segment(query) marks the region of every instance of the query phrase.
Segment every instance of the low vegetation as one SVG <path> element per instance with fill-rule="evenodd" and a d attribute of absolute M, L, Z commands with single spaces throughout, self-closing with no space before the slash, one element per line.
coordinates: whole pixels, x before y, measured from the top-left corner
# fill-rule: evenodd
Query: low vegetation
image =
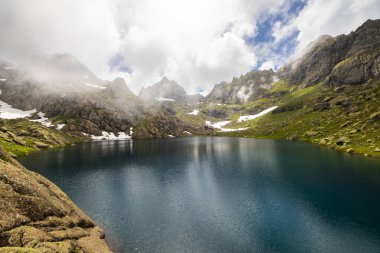
<path fill-rule="evenodd" d="M 0 145 L 10 154 L 15 157 L 31 153 L 31 152 L 43 149 L 62 146 L 79 141 L 82 138 L 72 136 L 60 131 L 58 131 L 53 128 L 49 128 L 44 126 L 39 123 L 23 119 L 6 120 L 2 119 L 0 122 Z"/>
<path fill-rule="evenodd" d="M 380 157 L 380 137 L 379 133 L 380 121 L 380 90 L 379 81 L 372 81 L 366 84 L 358 86 L 348 85 L 336 88 L 327 87 L 320 84 L 310 87 L 296 90 L 284 96 L 278 103 L 278 108 L 271 113 L 256 119 L 240 123 L 234 122 L 228 126 L 236 128 L 245 127 L 249 127 L 246 131 L 226 133 L 222 135 L 295 140 L 305 141 L 322 145 L 335 149 L 351 153 L 363 154 L 369 156 L 373 156 Z"/>

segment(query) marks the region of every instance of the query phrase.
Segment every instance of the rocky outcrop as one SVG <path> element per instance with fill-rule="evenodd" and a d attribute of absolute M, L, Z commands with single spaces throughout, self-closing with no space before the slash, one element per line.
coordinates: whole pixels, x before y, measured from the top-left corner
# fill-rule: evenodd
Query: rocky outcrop
<path fill-rule="evenodd" d="M 327 83 L 337 86 L 345 84 L 361 84 L 374 77 L 378 76 L 380 72 L 380 47 L 370 51 L 372 52 L 367 52 L 353 56 L 342 61 L 335 66 L 331 74 L 328 78 Z"/>
<path fill-rule="evenodd" d="M 174 137 L 187 136 L 189 132 L 193 135 L 210 135 L 214 134 L 214 130 L 210 128 L 204 126 L 200 126 L 185 122 L 167 112 L 160 111 L 151 114 L 151 116 L 144 119 L 137 125 L 133 128 L 134 134 L 133 133 L 134 138 L 142 139 L 151 138 L 166 138 L 169 136 L 176 136 Z"/>
<path fill-rule="evenodd" d="M 282 71 L 286 73 L 290 83 L 299 85 L 306 87 L 322 82 L 328 85 L 333 85 L 337 86 L 345 84 L 356 84 L 363 83 L 378 75 L 380 67 L 380 20 L 369 20 L 353 32 L 347 35 L 341 35 L 336 37 L 326 36 L 322 36 L 315 42 L 309 46 L 302 58 L 284 67 Z"/>
<path fill-rule="evenodd" d="M 0 143 L 9 154 L 14 157 L 27 154 L 34 151 L 47 148 L 67 145 L 80 140 L 80 138 L 71 136 L 55 129 L 56 128 L 49 128 L 44 126 L 39 123 L 23 119 L 16 119 L 10 120 L 0 119 Z"/>
<path fill-rule="evenodd" d="M 30 252 L 58 253 L 81 252 L 86 253 L 97 252 L 110 252 L 110 251 L 104 240 L 104 232 L 70 200 L 60 189 L 47 179 L 36 173 L 29 171 L 22 166 L 10 156 L 0 147 L 0 247 L 4 247 L 4 252 Z M 20 247 L 26 249 L 24 251 Z"/>
<path fill-rule="evenodd" d="M 216 103 L 237 104 L 244 103 L 259 98 L 264 95 L 266 91 L 270 89 L 273 83 L 277 81 L 277 78 L 272 70 L 253 70 L 244 75 L 243 75 L 238 78 L 235 77 L 230 83 L 224 82 L 215 85 L 212 91 L 206 96 L 207 101 Z"/>
<path fill-rule="evenodd" d="M 289 81 L 293 84 L 302 85 L 304 88 L 318 83 L 324 80 L 331 72 L 335 65 L 341 61 L 348 51 L 349 46 L 348 42 L 345 38 L 345 34 L 336 38 L 329 36 L 322 36 L 315 41 L 312 45 L 310 45 L 307 51 L 302 57 L 295 62 L 285 67 L 291 69 L 289 77 Z"/>

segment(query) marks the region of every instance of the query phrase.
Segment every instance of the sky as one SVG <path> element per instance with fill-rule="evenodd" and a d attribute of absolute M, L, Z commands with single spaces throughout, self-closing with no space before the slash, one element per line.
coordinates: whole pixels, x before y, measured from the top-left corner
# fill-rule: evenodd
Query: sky
<path fill-rule="evenodd" d="M 189 93 L 210 91 L 216 83 L 230 80 L 253 69 L 278 69 L 290 60 L 300 56 L 300 52 L 321 35 L 328 34 L 334 36 L 353 31 L 366 20 L 380 18 L 380 0 L 206 0 L 32 0 L 0 0 L 0 58 L 16 64 L 21 64 L 34 55 L 42 55 L 56 53 L 68 53 L 73 55 L 100 78 L 110 80 L 119 76 L 125 78 L 129 87 L 137 93 L 139 89 L 156 83 L 164 76 L 181 84 Z"/>

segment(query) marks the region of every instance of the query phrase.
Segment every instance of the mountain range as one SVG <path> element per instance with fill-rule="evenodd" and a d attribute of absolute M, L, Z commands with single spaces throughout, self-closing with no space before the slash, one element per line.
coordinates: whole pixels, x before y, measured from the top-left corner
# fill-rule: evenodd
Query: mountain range
<path fill-rule="evenodd" d="M 55 124 L 65 124 L 64 130 L 79 137 L 83 133 L 99 136 L 103 131 L 110 132 L 129 132 L 131 126 L 135 128 L 134 132 L 136 138 L 165 137 L 169 135 L 181 136 L 184 131 L 190 131 L 196 134 L 205 134 L 203 127 L 182 124 L 171 114 L 155 105 L 150 105 L 132 93 L 122 77 L 111 81 L 103 81 L 98 78 L 72 56 L 67 54 L 62 55 L 57 54 L 40 57 L 35 57 L 27 64 L 23 66 L 6 66 L 2 68 L 0 87 L 2 91 L 1 100 L 21 110 L 35 110 L 43 113 Z M 156 124 L 152 129 L 146 129 L 141 122 L 151 121 L 152 118 Z M 175 125 L 177 128 L 169 130 L 160 127 L 166 125 Z M 176 93 L 184 92 L 183 88 Z M 37 114 L 31 117 L 38 118 Z"/>
<path fill-rule="evenodd" d="M 320 142 L 322 137 L 327 138 L 322 130 L 319 138 L 304 137 L 307 131 L 316 132 L 312 124 L 299 131 L 294 126 L 288 133 L 277 136 L 276 121 L 272 121 L 266 129 L 272 129 L 270 133 L 261 131 L 261 125 L 256 122 L 275 116 L 285 123 L 292 113 L 299 113 L 309 108 L 314 113 L 324 114 L 333 111 L 345 118 L 341 120 L 357 124 L 362 121 L 352 116 L 356 114 L 368 118 L 378 111 L 374 107 L 378 99 L 378 92 L 380 64 L 380 20 L 369 20 L 348 35 L 330 36 L 321 36 L 307 48 L 297 60 L 289 63 L 276 72 L 272 70 L 253 70 L 230 81 L 216 84 L 211 92 L 205 97 L 198 95 L 189 95 L 181 85 L 165 77 L 151 86 L 141 89 L 137 97 L 128 87 L 122 77 L 111 81 L 104 81 L 95 76 L 89 69 L 69 54 L 56 54 L 44 56 L 34 56 L 26 65 L 19 66 L 0 60 L 0 100 L 18 109 L 26 111 L 35 110 L 29 119 L 39 121 L 41 112 L 55 125 L 62 125 L 61 131 L 78 138 L 87 138 L 91 136 L 101 136 L 105 132 L 118 134 L 123 133 L 130 135 L 133 129 L 133 138 L 161 138 L 172 136 L 219 134 L 219 128 L 211 127 L 214 123 L 229 121 L 230 135 L 259 137 L 264 135 L 274 137 Z M 272 112 L 257 119 L 243 123 L 238 121 L 239 117 L 257 114 L 271 107 L 276 107 Z M 374 149 L 379 148 L 375 137 L 372 150 L 364 151 L 372 155 L 377 155 Z M 310 117 L 310 113 L 304 112 L 301 117 Z M 337 137 L 344 134 L 336 129 Z M 341 148 L 330 144 L 332 148 Z M 334 140 L 321 142 L 331 143 Z M 242 131 L 232 131 L 238 128 Z"/>

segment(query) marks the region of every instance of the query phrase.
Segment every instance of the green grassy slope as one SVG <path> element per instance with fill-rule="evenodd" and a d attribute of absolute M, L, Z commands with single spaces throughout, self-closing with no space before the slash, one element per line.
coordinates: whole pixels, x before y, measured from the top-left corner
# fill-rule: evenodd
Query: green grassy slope
<path fill-rule="evenodd" d="M 234 122 L 227 127 L 249 127 L 249 129 L 241 132 L 219 133 L 221 135 L 296 140 L 305 141 L 322 145 L 342 151 L 380 157 L 380 81 L 373 81 L 366 84 L 345 86 L 339 89 L 335 89 L 324 86 L 320 84 L 308 88 L 298 89 L 287 94 L 278 101 L 273 101 L 273 105 L 278 105 L 278 108 L 273 112 L 256 119 L 240 123 Z"/>
<path fill-rule="evenodd" d="M 81 140 L 81 137 L 74 137 L 53 128 L 48 128 L 38 123 L 29 121 L 24 119 L 6 120 L 2 119 L 0 122 L 0 145 L 9 153 L 14 157 L 28 154 L 34 151 L 42 149 L 63 146 Z"/>

